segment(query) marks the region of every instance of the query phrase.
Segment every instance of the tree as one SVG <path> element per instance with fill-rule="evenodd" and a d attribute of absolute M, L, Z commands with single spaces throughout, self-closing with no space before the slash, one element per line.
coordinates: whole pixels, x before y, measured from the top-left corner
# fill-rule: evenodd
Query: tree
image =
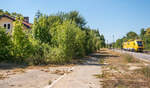
<path fill-rule="evenodd" d="M 100 35 L 101 47 L 102 48 L 106 47 L 105 46 L 105 40 L 104 35 Z"/>
<path fill-rule="evenodd" d="M 6 34 L 6 29 L 0 27 L 0 61 L 8 60 L 9 59 L 10 61 L 11 57 L 10 59 L 11 56 L 12 44 L 12 43 L 10 35 Z"/>
<path fill-rule="evenodd" d="M 123 39 L 118 39 L 117 41 L 116 39 L 115 47 L 118 48 L 122 48 Z"/>
<path fill-rule="evenodd" d="M 60 17 L 61 17 L 62 20 L 71 20 L 71 21 L 76 23 L 78 26 L 79 27 L 82 29 L 85 27 L 86 23 L 85 19 L 80 15 L 78 11 L 72 11 L 68 13 L 65 13 L 61 12 L 56 15 Z"/>
<path fill-rule="evenodd" d="M 30 42 L 27 34 L 25 33 L 23 23 L 22 25 L 23 18 L 17 18 L 13 25 L 14 25 L 12 32 L 12 36 L 13 46 L 13 54 L 16 58 L 16 60 L 20 61 L 18 62 L 23 62 L 24 60 L 24 58 L 28 58 L 32 53 L 32 46 L 31 42 Z"/>
<path fill-rule="evenodd" d="M 75 11 L 71 11 L 71 12 L 67 14 L 67 18 L 72 21 L 73 21 L 81 28 L 83 28 L 84 27 L 86 23 L 84 18 L 78 13 L 80 12 Z"/>
<path fill-rule="evenodd" d="M 40 40 L 41 43 L 46 43 L 50 44 L 51 40 L 50 29 L 49 23 L 47 19 L 48 18 L 45 14 L 44 16 L 42 16 L 37 20 L 36 18 L 34 21 L 32 32 L 33 33 L 33 37 L 38 40 Z"/>
<path fill-rule="evenodd" d="M 43 15 L 42 14 L 40 11 L 39 9 L 35 15 L 35 18 L 37 19 L 41 18 L 39 17 Z"/>
<path fill-rule="evenodd" d="M 16 18 L 17 17 L 23 17 L 23 15 L 21 14 L 15 13 L 17 12 L 13 12 L 12 11 L 11 16 Z"/>
<path fill-rule="evenodd" d="M 53 60 L 51 61 L 58 63 L 66 61 L 64 62 L 66 62 L 70 61 L 73 57 L 82 56 L 83 56 L 85 51 L 84 50 L 83 43 L 84 45 L 85 32 L 83 32 L 78 26 L 77 27 L 75 22 L 72 22 L 68 20 L 65 21 L 61 24 L 57 25 L 54 29 L 56 30 L 50 31 L 52 32 L 50 33 L 55 32 L 55 35 L 53 35 L 52 40 L 55 40 L 55 46 L 53 46 L 53 49 L 52 47 L 50 58 Z"/>
<path fill-rule="evenodd" d="M 143 41 L 144 37 L 144 36 L 146 32 L 144 29 L 144 28 L 141 29 L 140 37 Z"/>
<path fill-rule="evenodd" d="M 3 9 L 0 9 L 0 14 L 1 16 L 4 12 Z"/>
<path fill-rule="evenodd" d="M 100 35 L 99 31 L 88 27 L 86 27 L 86 23 L 84 18 L 76 11 L 72 11 L 68 13 L 61 13 L 50 15 L 44 15 L 38 11 L 35 16 L 34 22 L 32 26 L 32 30 L 30 31 L 24 29 L 24 25 L 22 24 L 23 20 L 23 18 L 20 14 L 16 13 L 15 12 L 11 13 L 5 11 L 1 11 L 1 12 L 14 17 L 17 17 L 16 20 L 13 25 L 12 33 L 11 35 L 7 34 L 6 34 L 4 30 L 0 28 L 0 58 L 13 57 L 12 61 L 13 60 L 17 62 L 32 64 L 49 64 L 47 63 L 63 64 L 68 62 L 72 60 L 70 59 L 82 57 L 87 54 L 95 51 L 101 49 L 99 48 L 105 47 L 105 39 L 103 35 Z"/>
<path fill-rule="evenodd" d="M 145 45 L 145 49 L 150 49 L 150 28 L 147 28 L 143 37 L 143 40 Z"/>
<path fill-rule="evenodd" d="M 10 16 L 11 14 L 7 11 L 6 11 L 3 13 Z"/>
<path fill-rule="evenodd" d="M 150 28 L 147 28 L 146 31 L 146 35 L 150 35 Z"/>
<path fill-rule="evenodd" d="M 128 32 L 126 35 L 128 40 L 129 39 L 135 39 L 139 38 L 137 34 L 136 33 L 131 31 L 132 32 Z"/>

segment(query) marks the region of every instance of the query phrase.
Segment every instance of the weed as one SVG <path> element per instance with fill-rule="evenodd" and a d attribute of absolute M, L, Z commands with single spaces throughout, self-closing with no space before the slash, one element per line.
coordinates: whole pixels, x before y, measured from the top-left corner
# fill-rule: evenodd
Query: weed
<path fill-rule="evenodd" d="M 136 60 L 133 56 L 128 54 L 124 54 L 123 56 L 125 60 L 129 63 L 139 62 L 137 61 L 139 60 Z"/>
<path fill-rule="evenodd" d="M 99 64 L 104 64 L 104 59 L 102 57 L 99 61 Z"/>
<path fill-rule="evenodd" d="M 0 74 L 0 80 L 2 80 L 6 78 L 7 77 L 3 74 Z"/>
<path fill-rule="evenodd" d="M 106 71 L 102 71 L 102 73 L 100 74 L 95 74 L 94 76 L 98 78 L 108 78 L 109 75 L 110 77 L 110 73 Z"/>
<path fill-rule="evenodd" d="M 140 69 L 139 69 L 136 71 L 142 74 L 149 79 L 150 77 L 150 66 L 145 66 L 147 67 L 144 67 Z"/>
<path fill-rule="evenodd" d="M 119 69 L 115 66 L 111 65 L 110 68 L 110 70 L 117 70 Z"/>
<path fill-rule="evenodd" d="M 52 83 L 52 81 L 50 79 L 48 83 L 50 86 Z"/>
<path fill-rule="evenodd" d="M 65 71 L 57 70 L 53 72 L 53 74 L 64 75 L 66 72 Z"/>

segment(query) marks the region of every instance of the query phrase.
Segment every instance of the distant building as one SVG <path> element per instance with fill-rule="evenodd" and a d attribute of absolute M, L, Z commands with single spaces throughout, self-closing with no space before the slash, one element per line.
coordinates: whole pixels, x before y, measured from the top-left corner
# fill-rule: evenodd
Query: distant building
<path fill-rule="evenodd" d="M 13 21 L 14 21 L 17 19 L 7 15 L 0 15 L 0 26 L 4 27 L 5 29 L 6 27 L 7 32 L 11 32 L 13 28 Z M 25 29 L 31 29 L 31 24 L 29 22 L 29 17 L 24 17 L 24 21 L 21 23 L 24 24 Z"/>

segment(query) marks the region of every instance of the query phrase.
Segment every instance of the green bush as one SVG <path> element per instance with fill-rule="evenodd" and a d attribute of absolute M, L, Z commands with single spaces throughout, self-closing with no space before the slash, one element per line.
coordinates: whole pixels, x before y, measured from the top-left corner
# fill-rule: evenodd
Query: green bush
<path fill-rule="evenodd" d="M 51 50 L 49 45 L 44 43 L 42 44 L 37 43 L 36 46 L 34 43 L 33 47 L 33 51 L 31 56 L 27 59 L 26 58 L 26 62 L 28 62 L 28 64 L 33 65 L 39 65 L 44 64 L 48 64 L 49 60 L 50 50 Z"/>
<path fill-rule="evenodd" d="M 13 49 L 12 54 L 15 58 L 16 61 L 20 63 L 24 62 L 25 59 L 29 57 L 32 53 L 33 51 L 32 52 L 33 49 L 32 44 L 29 40 L 29 36 L 28 35 L 26 31 L 25 33 L 24 27 L 22 23 L 22 19 L 21 18 L 17 18 L 17 19 L 14 23 L 14 24 L 12 32 L 12 37 Z"/>
<path fill-rule="evenodd" d="M 11 39 L 9 35 L 9 34 L 6 33 L 6 29 L 0 28 L 0 61 L 7 60 L 11 57 L 12 44 Z"/>
<path fill-rule="evenodd" d="M 85 56 L 85 55 L 95 51 L 105 46 L 105 40 L 103 35 L 100 35 L 98 30 L 91 29 L 86 27 L 85 25 L 86 23 L 83 17 L 76 11 L 72 11 L 68 13 L 60 13 L 53 15 L 48 16 L 40 13 L 37 14 L 31 31 L 27 30 L 24 30 L 24 25 L 22 24 L 23 18 L 17 18 L 13 25 L 13 29 L 12 32 L 11 37 L 2 29 L 0 27 L 0 57 L 2 62 L 6 57 L 7 57 L 9 61 L 10 59 L 18 63 L 23 63 L 32 65 L 49 64 L 51 63 L 56 64 L 62 64 L 70 62 L 73 58 L 77 58 Z"/>
<path fill-rule="evenodd" d="M 73 58 L 69 58 L 68 55 L 67 57 L 65 51 L 61 48 L 52 48 L 50 54 L 49 52 L 49 56 L 48 59 L 47 59 L 49 63 L 58 64 L 63 64 L 68 62 Z"/>

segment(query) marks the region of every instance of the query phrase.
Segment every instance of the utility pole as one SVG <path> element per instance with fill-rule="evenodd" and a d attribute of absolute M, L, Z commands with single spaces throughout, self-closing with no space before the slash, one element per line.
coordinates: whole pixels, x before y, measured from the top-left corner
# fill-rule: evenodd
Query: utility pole
<path fill-rule="evenodd" d="M 114 38 L 114 33 L 113 36 L 113 50 L 114 48 L 114 43 L 115 45 Z"/>
<path fill-rule="evenodd" d="M 108 39 L 107 42 L 107 48 L 109 48 L 108 45 Z"/>

